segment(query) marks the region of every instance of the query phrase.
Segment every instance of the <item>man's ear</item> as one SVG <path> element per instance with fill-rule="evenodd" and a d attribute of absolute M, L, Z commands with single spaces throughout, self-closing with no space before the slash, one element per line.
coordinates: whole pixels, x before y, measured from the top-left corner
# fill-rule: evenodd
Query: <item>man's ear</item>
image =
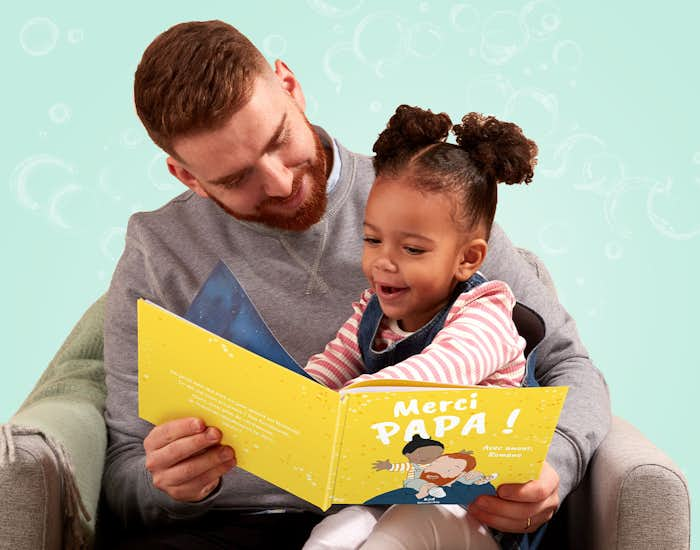
<path fill-rule="evenodd" d="M 166 162 L 169 172 L 200 197 L 205 198 L 209 198 L 209 195 L 194 175 L 189 172 L 180 162 L 173 157 L 169 156 L 166 160 Z"/>
<path fill-rule="evenodd" d="M 488 246 L 486 241 L 482 238 L 475 238 L 467 241 L 461 249 L 455 274 L 455 278 L 461 282 L 469 279 L 481 266 L 485 258 Z"/>
<path fill-rule="evenodd" d="M 293 73 L 282 60 L 277 59 L 274 64 L 274 73 L 280 81 L 284 90 L 291 95 L 303 112 L 305 111 L 306 105 L 305 98 L 300 84 Z"/>

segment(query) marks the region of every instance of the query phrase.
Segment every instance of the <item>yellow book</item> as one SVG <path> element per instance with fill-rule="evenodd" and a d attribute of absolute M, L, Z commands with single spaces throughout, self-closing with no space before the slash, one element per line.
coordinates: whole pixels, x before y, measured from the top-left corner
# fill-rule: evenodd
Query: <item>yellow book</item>
<path fill-rule="evenodd" d="M 223 432 L 222 444 L 235 448 L 238 466 L 325 510 L 332 504 L 445 503 L 467 503 L 480 494 L 493 494 L 500 483 L 522 483 L 538 477 L 566 395 L 567 387 L 520 388 L 515 389 L 453 386 L 407 381 L 379 381 L 357 383 L 337 392 L 245 349 L 145 300 L 138 300 L 138 344 L 139 416 L 155 425 L 184 416 L 196 416 Z"/>

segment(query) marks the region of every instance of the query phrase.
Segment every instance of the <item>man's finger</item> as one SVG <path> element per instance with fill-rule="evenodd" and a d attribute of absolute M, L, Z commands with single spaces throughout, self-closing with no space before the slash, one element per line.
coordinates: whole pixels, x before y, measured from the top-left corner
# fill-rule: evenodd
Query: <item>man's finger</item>
<path fill-rule="evenodd" d="M 521 522 L 542 512 L 544 508 L 550 505 L 548 502 L 524 503 L 520 502 L 508 501 L 495 496 L 487 495 L 482 495 L 475 500 L 469 507 L 470 513 L 477 513 L 486 515 L 491 518 L 501 518 L 505 520 L 512 520 L 515 522 Z"/>
<path fill-rule="evenodd" d="M 224 468 L 224 472 L 231 468 L 235 463 L 235 454 L 232 448 L 227 446 L 217 446 L 216 448 L 210 449 L 206 452 L 190 458 L 179 463 L 153 476 L 155 485 L 157 475 L 161 485 L 169 487 L 185 484 L 200 477 L 208 471 Z"/>
<path fill-rule="evenodd" d="M 194 502 L 205 499 L 218 485 L 221 477 L 233 467 L 235 466 L 235 459 L 233 465 L 226 463 L 218 466 L 203 473 L 198 477 L 186 483 L 168 488 L 167 492 L 171 498 L 183 502 Z"/>
<path fill-rule="evenodd" d="M 544 462 L 538 479 L 522 484 L 504 484 L 498 487 L 497 492 L 499 497 L 506 500 L 525 503 L 532 503 L 545 501 L 558 491 L 559 483 L 559 477 L 555 470 L 546 462 Z"/>
<path fill-rule="evenodd" d="M 473 509 L 471 505 L 469 508 L 469 515 L 478 520 L 485 525 L 503 532 L 516 533 L 534 532 L 545 523 L 550 520 L 554 513 L 554 509 L 548 509 L 529 516 L 511 517 L 505 517 L 484 511 L 480 509 Z"/>
<path fill-rule="evenodd" d="M 144 440 L 143 446 L 147 452 L 159 449 L 181 438 L 201 433 L 206 427 L 202 419 L 190 417 L 191 418 L 185 418 L 173 420 L 154 427 Z"/>
<path fill-rule="evenodd" d="M 165 446 L 151 451 L 146 451 L 146 468 L 152 472 L 169 468 L 189 458 L 200 454 L 208 448 L 219 444 L 221 437 L 221 433 L 217 428 L 209 427 L 203 432 L 174 440 Z"/>

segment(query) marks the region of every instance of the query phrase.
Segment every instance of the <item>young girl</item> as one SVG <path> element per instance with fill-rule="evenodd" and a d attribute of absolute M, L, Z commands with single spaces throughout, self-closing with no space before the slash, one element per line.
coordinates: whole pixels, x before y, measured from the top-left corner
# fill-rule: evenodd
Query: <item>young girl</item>
<path fill-rule="evenodd" d="M 525 374 L 524 339 L 518 335 L 512 316 L 515 299 L 508 285 L 500 281 L 486 281 L 478 271 L 484 260 L 497 202 L 497 183 L 530 183 L 538 148 L 516 125 L 472 112 L 463 117 L 461 124 L 453 126 L 448 116 L 404 105 L 399 107 L 374 145 L 376 178 L 366 203 L 362 268 L 370 286 L 354 305 L 354 312 L 323 352 L 312 357 L 304 369 L 324 385 L 338 389 L 359 378 L 409 379 L 468 385 L 520 386 Z M 431 543 L 439 548 L 465 547 L 465 540 L 472 540 L 472 548 L 497 548 L 495 541 L 473 518 L 454 518 L 465 514 L 460 506 L 407 506 L 416 512 L 395 505 L 382 517 L 382 510 L 353 506 L 325 519 L 314 530 L 305 548 L 357 548 L 366 540 L 363 548 L 424 548 L 426 520 L 438 538 Z M 450 130 L 455 133 L 457 145 L 446 143 Z M 426 508 L 435 509 L 436 517 L 426 519 Z"/>

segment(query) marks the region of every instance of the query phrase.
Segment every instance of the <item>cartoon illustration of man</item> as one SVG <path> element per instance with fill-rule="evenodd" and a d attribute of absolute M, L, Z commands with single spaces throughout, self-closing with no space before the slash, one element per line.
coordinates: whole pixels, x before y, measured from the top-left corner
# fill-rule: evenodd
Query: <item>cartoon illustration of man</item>
<path fill-rule="evenodd" d="M 385 470 L 394 472 L 398 471 L 407 473 L 403 486 L 407 488 L 411 488 L 417 491 L 426 483 L 425 480 L 421 479 L 421 475 L 426 467 L 444 453 L 444 446 L 441 442 L 427 438 L 423 438 L 419 434 L 415 434 L 410 442 L 404 446 L 402 453 L 408 460 L 408 462 L 400 463 L 391 463 L 389 459 L 382 461 L 376 461 L 373 468 L 378 471 Z"/>
<path fill-rule="evenodd" d="M 475 470 L 476 461 L 471 452 L 463 450 L 458 453 L 444 454 L 444 446 L 441 442 L 428 438 L 424 438 L 417 434 L 405 445 L 402 452 L 409 462 L 401 463 L 391 463 L 389 459 L 375 462 L 374 469 L 378 471 L 385 470 L 394 472 L 398 471 L 407 473 L 403 486 L 416 491 L 416 499 L 420 500 L 428 496 L 439 498 L 445 497 L 446 493 L 443 487 L 450 486 L 454 483 L 462 483 L 466 485 L 481 485 L 487 483 L 496 478 L 497 474 L 486 475 Z"/>
<path fill-rule="evenodd" d="M 429 495 L 438 498 L 447 496 L 443 487 L 449 487 L 456 483 L 461 483 L 467 485 L 482 485 L 489 482 L 498 476 L 494 473 L 487 476 L 475 470 L 476 461 L 471 452 L 461 452 L 457 453 L 444 454 L 437 458 L 430 464 L 425 466 L 419 477 L 422 483 L 416 494 L 416 499 L 421 500 Z"/>

